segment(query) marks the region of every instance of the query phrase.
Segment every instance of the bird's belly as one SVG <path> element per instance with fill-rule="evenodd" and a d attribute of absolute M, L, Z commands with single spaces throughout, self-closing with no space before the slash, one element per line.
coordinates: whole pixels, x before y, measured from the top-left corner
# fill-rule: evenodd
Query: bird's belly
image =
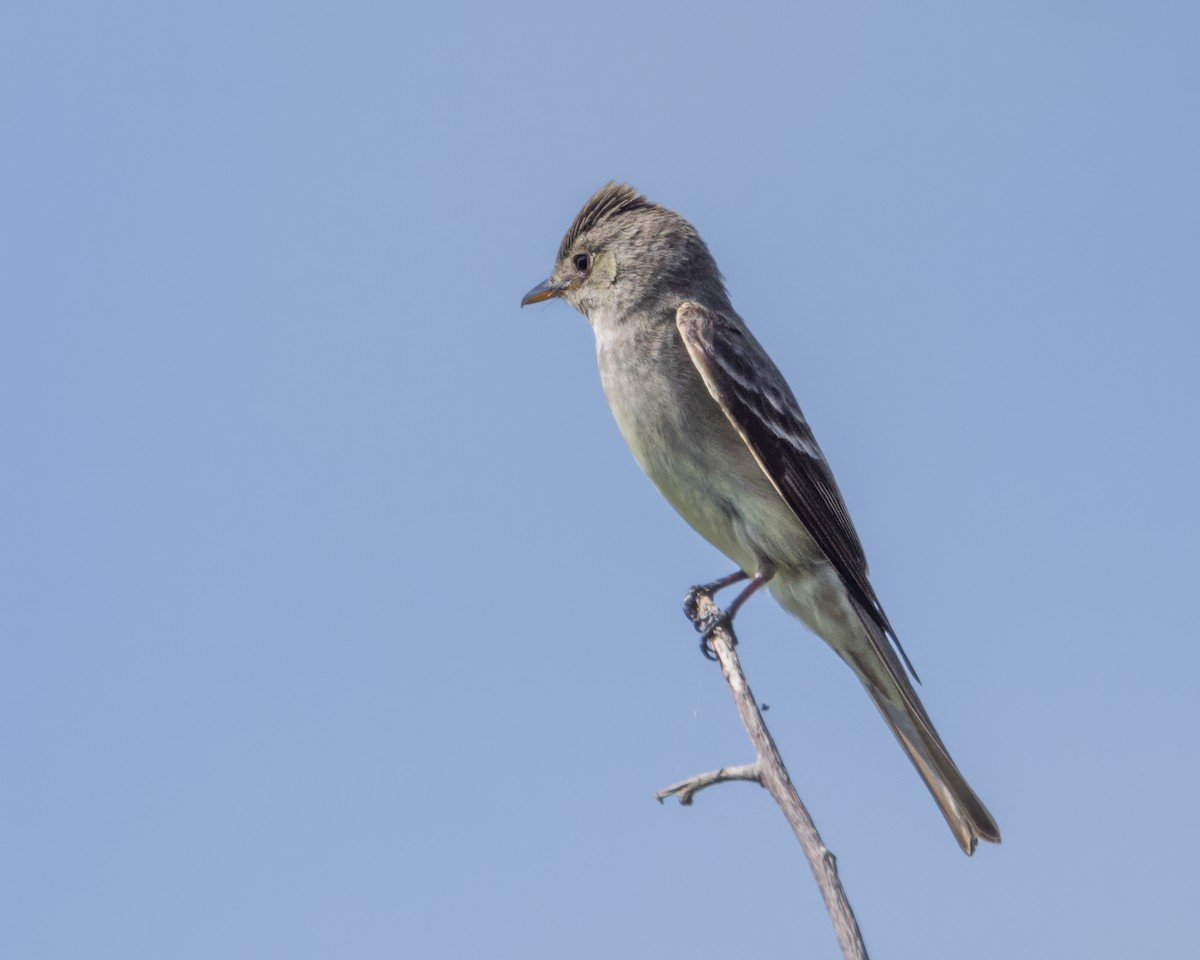
<path fill-rule="evenodd" d="M 745 487 L 730 478 L 728 474 L 720 473 L 687 457 L 664 458 L 651 451 L 635 451 L 635 456 L 649 477 L 679 514 L 698 532 L 742 569 L 750 573 L 755 572 L 760 558 L 746 529 L 741 504 Z"/>
<path fill-rule="evenodd" d="M 755 573 L 765 560 L 779 567 L 805 563 L 815 549 L 805 529 L 776 490 L 716 402 L 711 397 L 688 360 L 690 377 L 611 377 L 601 374 L 615 419 L 636 460 L 677 512 L 697 531 L 747 573 Z"/>

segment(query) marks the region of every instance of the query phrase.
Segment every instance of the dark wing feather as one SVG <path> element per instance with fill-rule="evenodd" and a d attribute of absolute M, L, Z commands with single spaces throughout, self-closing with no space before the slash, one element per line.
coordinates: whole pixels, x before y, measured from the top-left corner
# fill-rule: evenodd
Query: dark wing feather
<path fill-rule="evenodd" d="M 831 471 L 785 379 L 739 318 L 717 313 L 690 302 L 679 307 L 676 319 L 684 344 L 710 392 L 755 457 L 762 469 L 837 571 L 853 597 L 891 641 L 914 678 L 918 679 L 869 581 L 865 555 Z"/>

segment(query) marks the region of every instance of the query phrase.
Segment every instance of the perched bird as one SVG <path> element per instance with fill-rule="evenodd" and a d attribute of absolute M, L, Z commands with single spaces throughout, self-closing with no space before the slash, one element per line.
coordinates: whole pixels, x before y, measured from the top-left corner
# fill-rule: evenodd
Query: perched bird
<path fill-rule="evenodd" d="M 864 552 L 829 467 L 786 380 L 731 305 L 721 273 L 701 236 L 683 217 L 646 199 L 629 186 L 609 183 L 588 200 L 564 236 L 551 277 L 525 295 L 522 306 L 560 296 L 585 315 L 594 330 L 600 376 L 613 415 L 637 462 L 685 520 L 736 564 L 739 570 L 702 588 L 712 591 L 747 580 L 748 584 L 727 609 L 730 618 L 751 594 L 765 585 L 781 605 L 826 641 L 856 673 L 929 789 L 963 850 L 970 856 L 979 839 L 1000 842 L 999 827 L 952 761 L 905 671 L 912 670 L 869 580 Z"/>

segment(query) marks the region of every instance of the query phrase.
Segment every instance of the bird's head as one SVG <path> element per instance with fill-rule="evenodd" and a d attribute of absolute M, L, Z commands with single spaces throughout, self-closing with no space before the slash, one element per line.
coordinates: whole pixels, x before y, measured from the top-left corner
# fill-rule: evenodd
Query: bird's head
<path fill-rule="evenodd" d="M 683 217 L 646 199 L 629 185 L 608 183 L 586 202 L 563 238 L 551 276 L 526 294 L 521 306 L 561 296 L 593 322 L 599 314 L 620 318 L 632 310 L 652 310 L 660 306 L 673 310 L 685 299 L 698 299 L 714 287 L 724 299 L 723 283 L 714 261 L 696 230 Z"/>

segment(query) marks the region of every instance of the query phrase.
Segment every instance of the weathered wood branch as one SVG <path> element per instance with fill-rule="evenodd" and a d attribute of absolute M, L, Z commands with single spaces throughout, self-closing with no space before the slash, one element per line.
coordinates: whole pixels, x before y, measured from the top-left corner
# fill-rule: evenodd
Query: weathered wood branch
<path fill-rule="evenodd" d="M 783 812 L 804 852 L 830 915 L 844 960 L 867 960 L 867 954 L 858 925 L 837 873 L 836 858 L 824 844 L 810 816 L 793 785 L 748 684 L 735 649 L 736 639 L 709 592 L 695 591 L 685 611 L 699 631 L 717 623 L 708 636 L 709 647 L 719 662 L 757 756 L 755 763 L 725 768 L 693 777 L 658 792 L 660 802 L 667 796 L 678 796 L 682 805 L 689 805 L 698 791 L 715 784 L 732 780 L 752 780 L 766 788 Z"/>
<path fill-rule="evenodd" d="M 757 762 L 733 767 L 724 767 L 716 771 L 700 774 L 665 788 L 656 793 L 656 798 L 661 802 L 669 796 L 678 796 L 681 805 L 691 805 L 695 794 L 701 790 L 718 783 L 740 780 L 751 781 L 762 785 L 761 765 Z"/>

